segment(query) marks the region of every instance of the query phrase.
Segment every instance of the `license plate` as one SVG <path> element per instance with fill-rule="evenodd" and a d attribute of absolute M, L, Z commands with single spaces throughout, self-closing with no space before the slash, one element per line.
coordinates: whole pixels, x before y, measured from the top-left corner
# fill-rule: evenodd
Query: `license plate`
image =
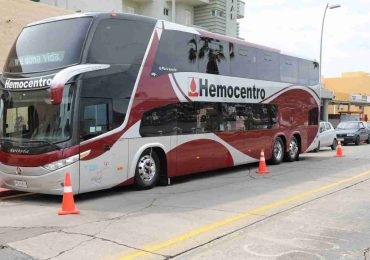
<path fill-rule="evenodd" d="M 16 180 L 14 181 L 15 187 L 27 188 L 27 182 L 25 181 L 20 180 Z"/>
<path fill-rule="evenodd" d="M 344 138 L 338 138 L 338 141 L 344 141 Z"/>

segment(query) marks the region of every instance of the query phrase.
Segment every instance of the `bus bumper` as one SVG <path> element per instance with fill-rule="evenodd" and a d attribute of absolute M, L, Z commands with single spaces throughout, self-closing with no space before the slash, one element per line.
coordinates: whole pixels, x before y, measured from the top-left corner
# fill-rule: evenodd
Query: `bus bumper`
<path fill-rule="evenodd" d="M 14 167 L 14 174 L 7 173 L 0 169 L 0 187 L 15 190 L 26 192 L 49 194 L 58 195 L 62 195 L 63 191 L 65 175 L 67 171 L 70 172 L 72 184 L 72 188 L 74 193 L 75 194 L 79 193 L 79 162 L 75 162 L 75 163 L 51 172 L 45 174 L 34 176 L 36 175 L 31 176 L 27 175 L 17 174 L 15 172 L 16 167 Z M 41 172 L 46 170 L 40 167 L 22 167 L 23 171 L 32 170 L 34 173 L 38 168 Z"/>

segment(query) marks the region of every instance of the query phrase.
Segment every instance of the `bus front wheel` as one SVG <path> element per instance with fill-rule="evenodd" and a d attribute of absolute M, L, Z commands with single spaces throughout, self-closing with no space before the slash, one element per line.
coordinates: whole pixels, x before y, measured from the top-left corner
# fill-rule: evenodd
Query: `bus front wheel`
<path fill-rule="evenodd" d="M 270 163 L 274 165 L 280 164 L 282 162 L 284 153 L 284 144 L 282 138 L 278 137 L 277 137 L 274 142 L 272 149 L 272 156 L 270 160 Z"/>
<path fill-rule="evenodd" d="M 160 161 L 158 156 L 153 149 L 146 149 L 140 156 L 136 167 L 135 178 L 135 186 L 140 189 L 149 189 L 155 186 L 158 182 L 160 174 Z"/>
<path fill-rule="evenodd" d="M 288 150 L 285 155 L 285 157 L 286 161 L 291 162 L 298 160 L 299 156 L 299 145 L 297 140 L 296 137 L 293 136 L 289 144 Z"/>

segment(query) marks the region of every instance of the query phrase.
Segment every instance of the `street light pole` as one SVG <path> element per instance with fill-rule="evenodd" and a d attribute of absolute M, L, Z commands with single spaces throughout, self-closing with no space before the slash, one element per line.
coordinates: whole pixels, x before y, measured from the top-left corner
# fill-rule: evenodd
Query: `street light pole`
<path fill-rule="evenodd" d="M 321 102 L 322 96 L 321 98 L 322 92 L 322 86 L 321 82 L 322 74 L 322 49 L 323 37 L 324 25 L 327 9 L 333 9 L 341 7 L 341 5 L 337 4 L 333 5 L 329 5 L 329 3 L 326 4 L 328 5 L 326 5 L 322 21 L 321 35 L 320 46 L 320 56 L 319 73 L 319 93 L 320 105 L 321 107 Z"/>

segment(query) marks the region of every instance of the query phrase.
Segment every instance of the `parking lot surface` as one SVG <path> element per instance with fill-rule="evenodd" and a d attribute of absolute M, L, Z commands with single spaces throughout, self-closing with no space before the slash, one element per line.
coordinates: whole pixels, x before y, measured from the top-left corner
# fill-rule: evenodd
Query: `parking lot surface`
<path fill-rule="evenodd" d="M 303 154 L 300 161 L 273 166 L 268 165 L 271 174 L 259 175 L 255 173 L 257 165 L 247 165 L 175 179 L 170 186 L 158 187 L 151 190 L 137 191 L 132 187 L 128 187 L 79 195 L 75 197 L 76 205 L 81 211 L 80 215 L 57 216 L 62 198 L 55 196 L 32 194 L 16 194 L 0 195 L 0 259 L 164 259 L 168 258 L 185 259 L 365 259 L 369 259 L 370 237 L 370 159 L 370 145 L 364 144 L 360 146 L 344 146 L 345 157 L 340 158 L 334 157 L 335 152 L 325 148 L 321 152 Z"/>

